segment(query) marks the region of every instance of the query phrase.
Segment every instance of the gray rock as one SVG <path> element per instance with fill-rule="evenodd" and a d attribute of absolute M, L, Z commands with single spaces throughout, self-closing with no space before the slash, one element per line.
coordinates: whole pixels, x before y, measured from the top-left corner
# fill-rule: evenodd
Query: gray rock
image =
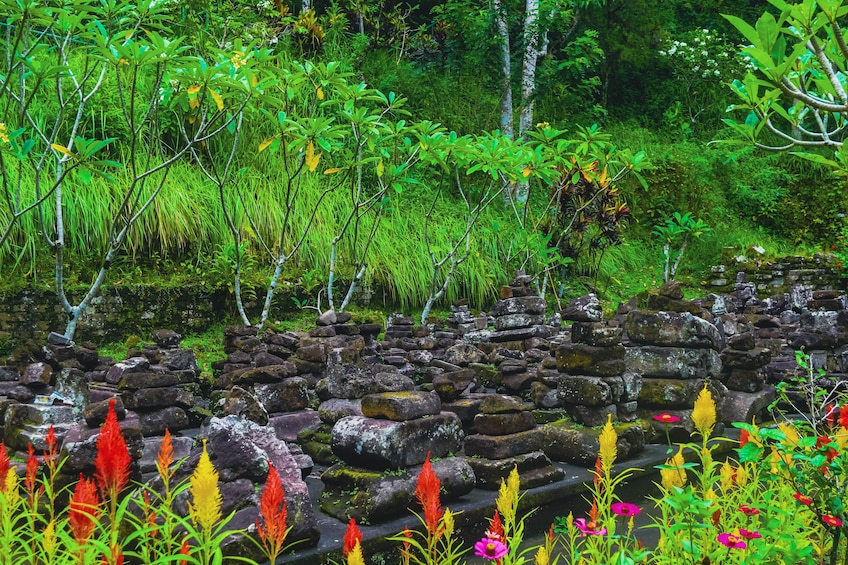
<path fill-rule="evenodd" d="M 718 350 L 722 348 L 721 336 L 715 326 L 703 319 L 686 312 L 655 312 L 631 311 L 627 316 L 624 328 L 632 343 L 675 347 L 708 348 Z"/>
<path fill-rule="evenodd" d="M 157 472 L 157 461 L 159 452 L 161 448 L 163 437 L 156 436 L 143 439 L 143 448 L 142 455 L 139 461 L 139 466 L 142 473 Z M 176 465 L 189 456 L 194 442 L 192 438 L 177 436 L 172 436 L 171 443 L 173 451 L 173 460 Z"/>
<path fill-rule="evenodd" d="M 591 293 L 587 295 L 573 299 L 567 308 L 562 311 L 562 319 L 570 321 L 593 322 L 599 322 L 603 320 L 603 312 L 601 304 L 598 298 L 595 294 Z"/>
<path fill-rule="evenodd" d="M 563 343 L 557 350 L 556 358 L 558 370 L 572 374 L 599 376 L 613 376 L 625 372 L 625 348 L 621 345 L 606 347 L 597 347 L 583 344 Z"/>
<path fill-rule="evenodd" d="M 625 363 L 628 370 L 650 377 L 689 379 L 698 378 L 717 377 L 721 370 L 721 358 L 716 350 L 652 346 L 626 347 L 625 356 Z"/>
<path fill-rule="evenodd" d="M 269 424 L 274 430 L 279 439 L 291 443 L 296 442 L 299 434 L 303 431 L 309 429 L 317 429 L 321 423 L 317 410 L 300 410 L 286 414 L 278 414 L 269 418 Z"/>
<path fill-rule="evenodd" d="M 267 413 L 282 412 L 291 412 L 304 409 L 309 405 L 310 396 L 308 383 L 303 377 L 291 377 L 278 383 L 258 384 L 254 386 L 253 395 L 263 407 Z"/>
<path fill-rule="evenodd" d="M 343 399 L 333 398 L 321 403 L 318 408 L 318 414 L 321 421 L 327 424 L 333 425 L 339 420 L 348 416 L 362 416 L 361 399 Z"/>
<path fill-rule="evenodd" d="M 182 408 L 171 406 L 146 412 L 138 415 L 142 433 L 145 437 L 158 435 L 162 435 L 166 429 L 174 432 L 188 428 L 190 424 L 187 414 Z"/>
<path fill-rule="evenodd" d="M 184 408 L 190 408 L 194 403 L 194 397 L 189 391 L 171 387 L 163 388 L 150 388 L 127 392 L 122 395 L 123 400 L 126 407 L 131 410 L 141 410 L 146 411 L 152 408 L 156 408 L 174 406 L 180 406 Z"/>
<path fill-rule="evenodd" d="M 20 385 L 33 386 L 50 385 L 52 377 L 52 368 L 46 363 L 41 362 L 29 364 L 24 368 L 19 380 Z"/>
<path fill-rule="evenodd" d="M 104 423 L 109 410 L 110 399 L 105 399 L 87 405 L 84 410 L 84 419 L 89 427 L 97 429 Z M 126 415 L 126 410 L 121 397 L 115 397 L 114 411 L 119 421 L 124 419 Z"/>
<path fill-rule="evenodd" d="M 462 447 L 463 432 L 460 420 L 453 412 L 443 412 L 434 416 L 401 422 L 354 416 L 347 417 L 337 421 L 332 430 L 331 443 L 333 453 L 341 459 L 350 464 L 375 469 L 392 469 L 409 467 L 423 463 L 429 453 L 431 457 L 443 457 L 451 453 L 459 452 Z"/>
<path fill-rule="evenodd" d="M 133 357 L 120 362 L 114 365 L 107 371 L 105 379 L 108 384 L 118 384 L 126 373 L 146 371 L 150 366 L 148 359 L 144 357 Z"/>
<path fill-rule="evenodd" d="M 507 298 L 496 302 L 489 314 L 495 317 L 517 314 L 544 315 L 546 311 L 547 305 L 543 297 L 535 296 L 523 296 L 519 297 Z"/>
<path fill-rule="evenodd" d="M 238 386 L 235 386 L 225 394 L 221 414 L 224 416 L 231 416 L 242 417 L 252 421 L 262 426 L 267 425 L 269 418 L 268 413 L 252 394 Z"/>
<path fill-rule="evenodd" d="M 436 393 L 421 391 L 405 391 L 401 392 L 390 392 L 367 395 L 362 398 L 361 408 L 363 416 L 370 418 L 383 418 L 396 421 L 405 421 L 439 414 L 441 410 L 441 402 L 439 397 Z"/>
<path fill-rule="evenodd" d="M 473 345 L 463 343 L 459 343 L 445 350 L 444 361 L 460 367 L 466 367 L 472 363 L 480 363 L 484 361 L 486 356 L 480 349 Z"/>
<path fill-rule="evenodd" d="M 174 331 L 166 329 L 158 329 L 152 333 L 151 338 L 159 347 L 168 348 L 178 348 L 182 339 L 182 335 Z"/>
<path fill-rule="evenodd" d="M 512 329 L 525 328 L 544 323 L 544 315 L 534 315 L 523 313 L 518 313 L 514 314 L 508 314 L 495 318 L 494 326 L 495 330 L 507 330 Z"/>

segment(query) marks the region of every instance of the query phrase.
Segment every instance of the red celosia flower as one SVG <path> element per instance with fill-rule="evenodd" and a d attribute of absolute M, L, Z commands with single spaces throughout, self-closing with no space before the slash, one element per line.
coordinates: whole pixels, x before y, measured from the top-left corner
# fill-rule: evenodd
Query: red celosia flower
<path fill-rule="evenodd" d="M 264 528 L 257 517 L 257 528 L 261 541 L 267 552 L 275 556 L 281 551 L 288 531 L 287 526 L 287 504 L 284 489 L 278 472 L 272 464 L 268 462 L 269 469 L 262 497 L 260 501 L 260 513 L 264 523 Z"/>
<path fill-rule="evenodd" d="M 5 492 L 7 475 L 10 469 L 10 460 L 5 446 L 5 442 L 3 439 L 0 443 L 0 492 Z"/>
<path fill-rule="evenodd" d="M 178 555 L 190 556 L 190 547 L 188 543 L 188 539 L 184 538 Z M 189 560 L 184 559 L 178 560 L 178 565 L 187 565 Z"/>
<path fill-rule="evenodd" d="M 39 462 L 34 453 L 34 449 L 31 443 L 28 443 L 28 457 L 26 462 L 25 483 L 25 487 L 28 493 L 32 496 L 35 491 L 35 487 Z"/>
<path fill-rule="evenodd" d="M 813 500 L 809 497 L 799 492 L 796 492 L 793 496 L 797 501 L 808 506 L 812 504 Z"/>
<path fill-rule="evenodd" d="M 743 448 L 750 440 L 750 434 L 748 430 L 746 429 L 742 429 L 740 433 L 739 440 L 739 444 L 740 448 Z"/>
<path fill-rule="evenodd" d="M 832 460 L 838 456 L 838 452 L 833 446 L 833 440 L 828 436 L 818 436 L 816 443 L 816 449 L 820 450 L 826 457 L 828 462 L 832 461 Z"/>
<path fill-rule="evenodd" d="M 439 479 L 433 469 L 430 460 L 429 451 L 418 478 L 416 490 L 416 498 L 423 508 L 425 525 L 431 534 L 437 534 L 438 525 L 443 513 L 440 502 L 440 496 L 441 484 Z"/>
<path fill-rule="evenodd" d="M 499 513 L 497 509 L 495 509 L 493 518 L 490 522 L 489 529 L 484 533 L 485 537 L 492 539 L 504 540 L 504 530 L 502 522 Z"/>
<path fill-rule="evenodd" d="M 157 470 L 162 478 L 170 478 L 171 474 L 169 470 L 171 465 L 173 462 L 173 451 L 171 434 L 170 434 L 169 429 L 166 428 L 164 436 L 160 446 L 157 458 Z"/>
<path fill-rule="evenodd" d="M 754 530 L 749 530 L 739 528 L 739 535 L 746 539 L 759 539 L 763 537 L 758 531 Z"/>
<path fill-rule="evenodd" d="M 102 565 L 123 565 L 124 561 L 124 555 L 122 549 L 120 545 L 116 543 L 115 545 L 111 547 L 111 559 L 110 561 L 104 553 L 101 561 Z"/>
<path fill-rule="evenodd" d="M 611 509 L 614 514 L 621 516 L 628 517 L 637 515 L 641 513 L 641 509 L 636 505 L 631 503 L 622 502 L 619 502 L 611 504 Z"/>
<path fill-rule="evenodd" d="M 680 417 L 666 412 L 652 416 L 655 421 L 667 424 L 680 422 L 681 418 Z"/>
<path fill-rule="evenodd" d="M 93 480 L 84 478 L 81 473 L 69 505 L 69 521 L 73 537 L 79 545 L 84 545 L 92 534 L 98 519 L 100 511 L 96 485 Z"/>
<path fill-rule="evenodd" d="M 96 470 L 95 475 L 104 497 L 115 497 L 129 482 L 131 459 L 127 446 L 122 434 L 114 409 L 115 399 L 111 398 L 106 419 L 97 440 L 97 455 L 94 462 Z"/>
<path fill-rule="evenodd" d="M 594 471 L 593 480 L 594 485 L 600 492 L 603 488 L 603 484 L 601 480 L 603 476 L 603 467 L 600 455 L 596 459 L 595 467 Z"/>
<path fill-rule="evenodd" d="M 752 507 L 747 504 L 743 504 L 739 506 L 739 510 L 747 516 L 753 516 L 758 515 L 761 513 L 759 509 Z"/>
<path fill-rule="evenodd" d="M 840 527 L 843 525 L 843 521 L 836 517 L 829 515 L 822 516 L 822 521 L 827 525 L 833 527 Z"/>
<path fill-rule="evenodd" d="M 717 540 L 724 545 L 729 548 L 738 549 L 745 549 L 747 546 L 746 542 L 738 536 L 728 533 L 722 533 L 717 536 Z"/>
<path fill-rule="evenodd" d="M 346 556 L 353 550 L 357 543 L 361 544 L 362 538 L 362 532 L 356 523 L 355 519 L 351 518 L 348 523 L 343 540 L 343 555 Z"/>
<path fill-rule="evenodd" d="M 722 510 L 718 509 L 712 514 L 711 518 L 712 524 L 716 527 L 718 527 L 720 523 L 721 517 L 721 511 Z"/>

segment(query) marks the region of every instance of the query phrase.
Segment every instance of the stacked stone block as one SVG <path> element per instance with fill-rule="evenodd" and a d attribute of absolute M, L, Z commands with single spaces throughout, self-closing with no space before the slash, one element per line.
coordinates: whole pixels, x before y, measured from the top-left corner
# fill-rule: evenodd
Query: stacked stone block
<path fill-rule="evenodd" d="M 613 420 L 632 421 L 636 419 L 636 401 L 641 385 L 641 379 L 637 373 L 626 372 L 624 347 L 621 343 L 622 329 L 604 324 L 599 301 L 593 294 L 577 299 L 563 314 L 564 319 L 575 321 L 571 327 L 571 342 L 561 344 L 557 350 L 556 360 L 559 372 L 558 396 L 569 415 L 575 422 L 589 426 L 598 426 L 604 424 L 610 416 Z"/>
<path fill-rule="evenodd" d="M 666 307 L 673 307 L 676 301 L 682 303 L 674 310 L 633 310 L 628 313 L 624 327 L 630 346 L 626 348 L 625 357 L 627 369 L 642 376 L 642 387 L 638 397 L 639 414 L 647 421 L 658 412 L 669 412 L 682 418 L 680 424 L 673 426 L 677 438 L 687 437 L 692 428 L 690 415 L 696 398 L 705 383 L 709 380 L 713 397 L 718 404 L 724 396 L 726 389 L 718 380 L 722 366 L 719 351 L 723 349 L 723 339 L 717 327 L 705 318 L 712 315 L 705 311 L 699 312 L 702 317 L 694 315 L 688 310 L 693 306 L 683 299 L 677 288 L 667 290 L 670 300 L 663 301 Z"/>
<path fill-rule="evenodd" d="M 441 401 L 436 393 L 420 391 L 400 391 L 369 394 L 361 399 L 361 416 L 347 416 L 338 420 L 333 427 L 331 437 L 333 453 L 342 461 L 326 470 L 322 476 L 325 487 L 320 504 L 323 511 L 342 520 L 353 518 L 360 522 L 376 523 L 403 512 L 413 503 L 417 476 L 426 458 L 444 458 L 432 464 L 441 481 L 445 502 L 469 492 L 474 487 L 474 474 L 465 459 L 450 456 L 461 451 L 463 435 L 461 423 L 455 414 L 441 411 Z"/>
<path fill-rule="evenodd" d="M 522 488 L 532 488 L 563 479 L 564 474 L 561 469 L 556 468 L 542 450 L 544 437 L 541 429 L 537 428 L 536 421 L 529 406 L 516 397 L 493 394 L 487 397 L 479 406 L 479 412 L 474 419 L 476 433 L 467 437 L 465 441 L 465 454 L 476 476 L 478 487 L 491 490 L 498 489 L 502 478 L 506 478 L 513 468 L 517 468 Z"/>

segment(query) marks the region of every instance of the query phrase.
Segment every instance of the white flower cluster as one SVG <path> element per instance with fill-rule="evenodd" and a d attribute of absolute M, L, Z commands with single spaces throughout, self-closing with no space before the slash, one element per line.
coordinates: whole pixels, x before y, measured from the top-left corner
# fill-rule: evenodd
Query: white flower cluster
<path fill-rule="evenodd" d="M 658 51 L 659 55 L 668 58 L 675 67 L 675 72 L 687 77 L 705 80 L 720 80 L 725 74 L 738 72 L 739 67 L 743 64 L 737 48 L 730 43 L 724 36 L 706 29 L 700 29 L 688 33 L 680 40 L 671 40 L 665 49 Z"/>

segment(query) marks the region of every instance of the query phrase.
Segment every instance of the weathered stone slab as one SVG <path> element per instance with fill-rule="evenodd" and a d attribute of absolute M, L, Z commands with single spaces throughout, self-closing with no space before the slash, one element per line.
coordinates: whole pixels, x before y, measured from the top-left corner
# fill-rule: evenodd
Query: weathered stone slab
<path fill-rule="evenodd" d="M 465 454 L 470 457 L 478 456 L 490 459 L 503 459 L 534 451 L 540 449 L 542 437 L 538 427 L 524 432 L 501 436 L 497 436 L 478 434 L 468 436 L 465 440 Z"/>
<path fill-rule="evenodd" d="M 325 487 L 320 506 L 322 511 L 344 522 L 352 518 L 360 522 L 379 523 L 395 516 L 406 513 L 408 508 L 414 506 L 415 492 L 420 468 L 395 470 L 389 473 L 344 465 L 336 465 L 326 470 L 321 477 Z M 471 491 L 475 483 L 474 471 L 464 457 L 448 457 L 431 463 L 442 487 L 441 498 L 443 505 Z"/>
<path fill-rule="evenodd" d="M 624 329 L 632 342 L 639 344 L 694 348 L 709 348 L 717 350 L 722 349 L 722 339 L 716 327 L 712 324 L 701 318 L 694 316 L 690 313 L 632 311 L 627 314 Z"/>
<path fill-rule="evenodd" d="M 606 379 L 600 377 L 568 375 L 564 374 L 559 379 L 558 394 L 559 400 L 564 403 L 575 405 L 598 406 L 604 406 L 618 401 L 623 393 L 623 381 L 617 388 Z"/>
<path fill-rule="evenodd" d="M 562 421 L 543 426 L 544 434 L 542 449 L 552 460 L 570 463 L 586 467 L 594 467 L 598 454 L 600 429 L 593 429 L 582 426 L 575 426 L 572 422 Z M 618 436 L 617 449 L 617 460 L 622 461 L 636 454 L 644 448 L 646 441 L 645 431 L 640 424 L 618 423 L 614 425 Z"/>
<path fill-rule="evenodd" d="M 306 408 L 309 404 L 309 386 L 307 380 L 301 377 L 291 377 L 278 383 L 258 384 L 254 386 L 254 395 L 268 413 L 281 412 L 290 412 Z"/>
<path fill-rule="evenodd" d="M 725 368 L 734 369 L 757 369 L 769 364 L 771 360 L 771 354 L 770 350 L 763 348 L 755 348 L 750 350 L 744 351 L 733 349 L 725 349 L 721 354 L 721 360 Z"/>
<path fill-rule="evenodd" d="M 353 465 L 376 469 L 392 469 L 409 467 L 423 463 L 429 452 L 431 457 L 441 457 L 460 451 L 464 434 L 459 418 L 452 412 L 443 412 L 437 415 L 401 422 L 354 416 L 342 418 L 334 425 L 331 437 L 331 444 L 334 454 L 344 461 Z"/>
<path fill-rule="evenodd" d="M 701 379 L 693 379 L 685 380 L 673 379 L 643 378 L 641 391 L 638 398 L 640 407 L 661 409 L 693 408 L 694 401 L 703 388 L 705 380 Z"/>
<path fill-rule="evenodd" d="M 600 426 L 606 423 L 610 416 L 613 421 L 618 420 L 617 405 L 613 404 L 602 406 L 592 406 L 564 404 L 565 409 L 571 419 L 580 424 L 591 427 Z"/>
<path fill-rule="evenodd" d="M 777 397 L 774 387 L 766 385 L 762 390 L 755 392 L 729 391 L 718 405 L 718 411 L 723 422 L 746 422 L 750 423 L 752 419 L 762 417 L 767 408 Z"/>
<path fill-rule="evenodd" d="M 591 293 L 587 295 L 573 299 L 567 308 L 563 310 L 561 314 L 563 320 L 587 322 L 599 322 L 603 320 L 603 311 L 599 300 L 595 294 Z"/>
<path fill-rule="evenodd" d="M 533 296 L 524 296 L 520 297 L 513 297 L 500 300 L 494 304 L 489 313 L 493 316 L 498 317 L 515 314 L 520 314 L 543 315 L 546 310 L 546 302 L 543 297 Z"/>
<path fill-rule="evenodd" d="M 623 330 L 621 327 L 611 327 L 602 322 L 576 322 L 571 325 L 572 339 L 572 343 L 579 343 L 594 346 L 606 347 L 618 344 L 620 343 Z"/>
<path fill-rule="evenodd" d="M 370 418 L 383 418 L 396 421 L 404 421 L 439 414 L 441 410 L 441 402 L 439 397 L 436 393 L 421 391 L 402 391 L 373 394 L 364 396 L 361 404 L 363 416 Z"/>
<path fill-rule="evenodd" d="M 52 368 L 46 363 L 40 362 L 38 363 L 33 363 L 26 366 L 20 376 L 20 384 L 29 386 L 36 385 L 49 385 L 52 377 Z"/>
<path fill-rule="evenodd" d="M 194 381 L 195 379 L 190 372 L 176 372 L 172 371 L 164 372 L 157 372 L 145 371 L 139 372 L 127 373 L 118 384 L 119 390 L 135 390 L 147 388 L 172 387 L 178 385 Z"/>
<path fill-rule="evenodd" d="M 608 347 L 598 347 L 582 344 L 567 343 L 559 346 L 556 356 L 558 369 L 565 373 L 596 376 L 612 376 L 622 374 L 625 370 L 625 348 L 620 345 Z"/>
<path fill-rule="evenodd" d="M 298 435 L 303 431 L 309 429 L 317 429 L 321 423 L 317 411 L 313 410 L 299 410 L 294 412 L 283 414 L 278 414 L 269 418 L 269 424 L 274 430 L 278 438 L 281 440 L 292 443 L 298 441 Z"/>
<path fill-rule="evenodd" d="M 648 377 L 690 379 L 713 377 L 717 377 L 721 370 L 721 359 L 718 353 L 711 349 L 700 349 L 673 347 L 647 346 L 625 348 L 625 362 L 628 370 Z"/>
<path fill-rule="evenodd" d="M 467 458 L 477 479 L 477 486 L 482 489 L 493 490 L 499 489 L 503 480 L 507 478 L 515 467 L 519 474 L 519 481 L 522 489 L 528 489 L 561 480 L 565 476 L 564 471 L 553 466 L 549 458 L 541 451 L 533 452 L 499 460 L 495 460 L 483 458 Z"/>
<path fill-rule="evenodd" d="M 486 414 L 499 414 L 527 410 L 528 408 L 519 397 L 497 394 L 489 394 L 482 402 L 479 407 L 480 412 Z"/>
<path fill-rule="evenodd" d="M 123 394 L 124 405 L 131 410 L 147 410 L 154 408 L 173 406 L 177 405 L 187 409 L 194 404 L 194 396 L 188 391 L 171 387 L 164 388 L 150 388 L 142 389 Z"/>
<path fill-rule="evenodd" d="M 524 313 L 517 313 L 515 314 L 507 314 L 495 318 L 494 325 L 495 330 L 506 330 L 530 327 L 544 323 L 544 315 L 535 315 Z"/>
<path fill-rule="evenodd" d="M 498 414 L 477 414 L 474 419 L 474 425 L 477 433 L 488 435 L 503 435 L 516 433 L 532 429 L 536 427 L 536 421 L 530 411 L 517 412 Z"/>
<path fill-rule="evenodd" d="M 143 357 L 134 357 L 121 361 L 110 367 L 106 374 L 105 379 L 107 383 L 114 384 L 118 384 L 126 373 L 146 371 L 149 368 L 150 364 L 147 358 Z"/>
<path fill-rule="evenodd" d="M 173 432 L 189 428 L 189 420 L 185 411 L 181 408 L 175 406 L 171 406 L 139 414 L 139 420 L 141 427 L 142 434 L 146 437 L 164 434 L 165 428 Z"/>

